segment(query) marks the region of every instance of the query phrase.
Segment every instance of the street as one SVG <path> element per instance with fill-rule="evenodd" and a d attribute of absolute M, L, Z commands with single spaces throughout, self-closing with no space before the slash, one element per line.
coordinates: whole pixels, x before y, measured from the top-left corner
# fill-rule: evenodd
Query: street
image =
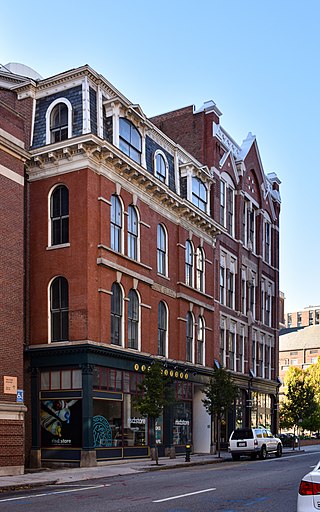
<path fill-rule="evenodd" d="M 221 464 L 198 466 L 128 475 L 60 485 L 48 486 L 30 490 L 25 489 L 13 492 L 0 493 L 0 512 L 22 512 L 27 511 L 40 512 L 137 512 L 184 512 L 213 511 L 236 512 L 295 512 L 297 492 L 301 477 L 309 471 L 320 459 L 320 452 L 315 448 L 302 454 L 285 455 L 280 459 L 271 457 L 264 461 L 253 461 L 244 459 L 238 462 L 227 461 Z"/>

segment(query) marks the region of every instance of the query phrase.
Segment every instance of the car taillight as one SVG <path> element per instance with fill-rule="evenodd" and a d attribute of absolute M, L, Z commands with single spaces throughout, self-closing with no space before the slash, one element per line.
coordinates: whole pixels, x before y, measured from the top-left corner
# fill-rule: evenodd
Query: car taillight
<path fill-rule="evenodd" d="M 254 441 L 254 446 L 258 446 L 258 441 L 256 438 Z"/>
<path fill-rule="evenodd" d="M 320 494 L 320 484 L 302 480 L 299 487 L 299 494 L 302 495 L 316 495 Z"/>

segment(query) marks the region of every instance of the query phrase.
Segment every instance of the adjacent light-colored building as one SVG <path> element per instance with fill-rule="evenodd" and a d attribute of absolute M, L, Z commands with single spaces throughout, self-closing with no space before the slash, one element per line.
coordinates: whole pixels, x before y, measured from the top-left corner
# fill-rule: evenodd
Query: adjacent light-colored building
<path fill-rule="evenodd" d="M 305 369 L 312 364 L 316 363 L 320 353 L 320 325 L 313 325 L 298 329 L 285 329 L 280 332 L 279 343 L 279 376 L 283 382 L 286 372 L 291 365 L 302 369 Z"/>

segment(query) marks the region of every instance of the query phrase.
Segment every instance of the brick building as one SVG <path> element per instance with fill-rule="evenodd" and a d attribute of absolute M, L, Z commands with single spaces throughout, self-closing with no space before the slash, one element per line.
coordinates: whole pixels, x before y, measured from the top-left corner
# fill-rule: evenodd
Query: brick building
<path fill-rule="evenodd" d="M 86 65 L 46 79 L 26 79 L 19 86 L 18 101 L 32 103 L 31 145 L 26 162 L 27 244 L 26 342 L 26 386 L 30 400 L 27 422 L 27 450 L 32 465 L 67 462 L 85 466 L 114 458 L 146 456 L 148 452 L 148 425 L 135 408 L 134 398 L 143 375 L 154 359 L 159 359 L 173 380 L 177 402 L 165 410 L 156 427 L 160 455 L 173 445 L 179 454 L 191 440 L 195 452 L 209 452 L 211 437 L 210 420 L 202 404 L 202 388 L 212 373 L 214 364 L 223 364 L 231 371 L 241 391 L 233 412 L 225 419 L 222 440 L 226 441 L 234 426 L 263 423 L 276 429 L 278 342 L 278 221 L 280 206 L 279 181 L 275 175 L 264 174 L 255 137 L 250 136 L 240 148 L 219 124 L 220 112 L 212 102 L 196 113 L 186 108 L 184 120 L 175 133 L 165 134 L 167 127 L 147 119 L 140 106 L 131 103 L 103 77 Z M 206 135 L 201 141 L 200 130 Z"/>
<path fill-rule="evenodd" d="M 320 306 L 308 306 L 299 311 L 292 312 L 286 313 L 285 318 L 285 327 L 289 329 L 291 328 L 304 327 L 312 325 L 320 325 Z"/>
<path fill-rule="evenodd" d="M 190 106 L 152 118 L 152 122 L 209 168 L 216 184 L 211 189 L 212 218 L 226 229 L 217 238 L 215 257 L 215 326 L 220 325 L 220 351 L 219 360 L 234 373 L 241 390 L 241 402 L 248 405 L 245 410 L 246 424 L 267 424 L 276 429 L 274 412 L 279 388 L 278 369 L 278 350 L 279 308 L 279 223 L 280 206 L 279 180 L 274 173 L 265 175 L 256 139 L 250 132 L 240 147 L 220 124 L 221 113 L 214 102 L 208 101 L 197 112 Z M 241 407 L 235 417 L 241 417 Z M 217 328 L 214 335 L 219 336 Z"/>
<path fill-rule="evenodd" d="M 29 97 L 19 101 L 18 96 L 20 87 L 27 79 L 22 76 L 11 73 L 9 68 L 0 66 L 0 220 L 1 228 L 0 251 L 0 285 L 1 289 L 0 302 L 0 464 L 0 475 L 21 474 L 24 470 L 24 436 L 26 407 L 23 403 L 24 378 L 23 365 L 24 334 L 25 326 L 24 320 L 25 272 L 25 163 L 28 158 L 32 109 L 32 101 Z"/>
<path fill-rule="evenodd" d="M 301 329 L 294 328 L 281 331 L 280 333 L 279 342 L 279 375 L 283 383 L 286 372 L 291 365 L 302 369 L 305 369 L 312 364 L 316 364 L 320 353 L 320 325 L 311 325 Z"/>

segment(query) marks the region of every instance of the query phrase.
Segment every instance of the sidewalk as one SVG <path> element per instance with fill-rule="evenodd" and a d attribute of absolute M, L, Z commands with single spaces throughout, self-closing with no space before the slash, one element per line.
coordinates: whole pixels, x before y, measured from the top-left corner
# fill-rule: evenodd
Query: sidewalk
<path fill-rule="evenodd" d="M 44 469 L 17 476 L 4 476 L 0 477 L 0 493 L 6 491 L 23 488 L 30 488 L 48 485 L 65 484 L 94 479 L 98 479 L 149 471 L 153 471 L 201 465 L 221 463 L 227 461 L 231 461 L 231 457 L 229 453 L 222 451 L 219 459 L 217 455 L 210 455 L 192 454 L 189 462 L 185 462 L 185 456 L 179 456 L 175 459 L 163 458 L 159 458 L 159 465 L 149 459 L 142 459 L 111 461 L 100 463 L 97 467 L 83 468 L 53 469 Z M 293 450 L 289 448 L 284 448 L 283 452 L 288 455 L 293 454 L 303 453 L 305 450 Z"/>

